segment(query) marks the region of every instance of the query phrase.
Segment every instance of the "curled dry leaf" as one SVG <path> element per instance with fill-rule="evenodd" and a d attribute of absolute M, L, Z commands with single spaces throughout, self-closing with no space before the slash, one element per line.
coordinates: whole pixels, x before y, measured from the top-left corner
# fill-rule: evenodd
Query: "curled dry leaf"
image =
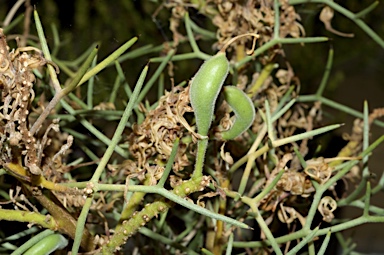
<path fill-rule="evenodd" d="M 286 192 L 290 192 L 293 195 L 300 195 L 304 197 L 308 197 L 313 191 L 314 193 L 314 189 L 309 179 L 306 178 L 306 174 L 297 171 L 291 170 L 285 171 L 281 178 L 276 185 L 277 189 L 282 190 Z"/>
<path fill-rule="evenodd" d="M 230 165 L 234 164 L 232 163 L 234 162 L 232 157 L 229 152 L 225 152 L 224 150 L 225 144 L 224 142 L 220 149 L 220 155 L 222 159 Z"/>
<path fill-rule="evenodd" d="M 160 170 L 151 168 L 165 163 L 170 156 L 175 139 L 191 135 L 193 131 L 184 118 L 184 114 L 193 110 L 189 105 L 189 89 L 181 87 L 174 87 L 171 92 L 167 92 L 159 100 L 158 106 L 153 110 L 146 113 L 146 117 L 142 125 L 134 124 L 133 131 L 130 135 L 128 140 L 130 153 L 135 160 L 130 162 L 129 168 L 124 168 L 129 171 L 125 174 L 132 174 L 140 172 L 142 176 L 149 172 L 157 180 L 161 178 Z M 176 174 L 191 164 L 187 157 L 186 152 L 188 148 L 188 144 L 180 143 L 176 157 L 173 165 L 173 169 Z"/>
<path fill-rule="evenodd" d="M 328 165 L 322 157 L 321 158 L 309 160 L 306 162 L 307 166 L 304 170 L 305 173 L 312 178 L 321 184 L 322 184 L 329 180 L 332 174 L 333 168 Z"/>
<path fill-rule="evenodd" d="M 333 18 L 334 14 L 334 10 L 328 6 L 325 6 L 322 10 L 320 14 L 320 19 L 324 24 L 325 28 L 330 32 L 337 35 L 344 37 L 352 37 L 355 35 L 352 33 L 344 33 L 336 30 L 332 27 L 331 22 Z"/>
<path fill-rule="evenodd" d="M 290 207 L 283 206 L 282 203 L 280 206 L 280 210 L 278 210 L 278 217 L 281 222 L 289 224 L 293 222 L 297 217 L 297 212 L 294 208 Z"/>
<path fill-rule="evenodd" d="M 197 204 L 200 206 L 205 208 L 205 202 L 201 199 L 206 198 L 211 198 L 216 196 L 220 194 L 217 192 L 209 192 L 207 193 L 206 193 L 202 195 L 199 196 L 197 200 Z"/>
<path fill-rule="evenodd" d="M 116 108 L 114 104 L 115 103 L 109 102 L 103 102 L 93 107 L 93 110 L 98 110 L 100 111 L 105 110 L 103 111 L 108 110 L 116 110 Z"/>
<path fill-rule="evenodd" d="M 335 211 L 337 207 L 337 203 L 333 198 L 329 196 L 326 196 L 322 198 L 318 206 L 318 209 L 322 216 L 323 216 L 323 220 L 327 222 L 331 222 L 334 217 L 333 211 Z"/>
<path fill-rule="evenodd" d="M 303 227 L 304 226 L 305 226 L 306 219 L 294 208 L 292 207 L 285 206 L 282 204 L 280 204 L 280 208 L 278 212 L 278 217 L 280 221 L 284 223 L 289 224 L 293 222 L 297 219 Z"/>
<path fill-rule="evenodd" d="M 42 138 L 30 131 L 30 123 L 34 119 L 29 115 L 34 111 L 35 87 L 36 79 L 33 70 L 44 66 L 48 64 L 53 65 L 58 73 L 59 71 L 56 65 L 51 61 L 46 60 L 40 50 L 34 47 L 21 47 L 12 50 L 8 47 L 6 39 L 2 29 L 0 29 L 0 86 L 1 92 L 0 107 L 1 111 L 0 116 L 0 166 L 10 171 L 13 175 L 25 180 L 29 179 L 30 175 L 38 176 L 43 175 L 49 179 L 52 172 L 60 168 L 63 155 L 67 153 L 72 143 L 72 139 L 60 133 L 57 121 L 45 123 L 40 128 L 43 132 Z M 48 133 L 51 129 L 58 133 L 52 137 L 49 137 Z M 68 140 L 66 145 L 60 150 L 61 144 L 66 140 Z M 55 174 L 56 181 L 60 181 L 60 176 Z M 53 161 L 57 166 L 51 166 Z"/>
<path fill-rule="evenodd" d="M 255 32 L 261 35 L 259 43 L 262 45 L 270 41 L 273 33 L 275 19 L 274 18 L 273 0 L 268 0 L 230 1 L 215 0 L 208 1 L 203 5 L 199 7 L 199 12 L 211 18 L 214 24 L 218 28 L 217 32 L 218 40 L 217 48 L 221 48 L 228 40 L 238 35 Z M 296 12 L 293 6 L 289 4 L 288 0 L 282 0 L 280 3 L 280 26 L 279 37 L 284 38 L 290 36 L 296 38 L 305 34 L 304 28 L 300 23 L 300 17 Z M 182 38 L 178 30 L 179 25 L 188 4 L 183 1 L 170 0 L 163 5 L 167 8 L 172 8 L 172 16 L 170 20 L 170 24 L 176 44 Z M 231 45 L 234 49 L 239 45 L 244 45 L 250 38 L 245 38 Z"/>

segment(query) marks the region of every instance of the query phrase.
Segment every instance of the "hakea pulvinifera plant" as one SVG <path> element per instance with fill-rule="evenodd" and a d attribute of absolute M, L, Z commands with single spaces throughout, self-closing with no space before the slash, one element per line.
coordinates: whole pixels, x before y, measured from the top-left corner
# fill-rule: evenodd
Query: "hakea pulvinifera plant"
<path fill-rule="evenodd" d="M 314 228 L 317 223 L 313 219 L 320 213 L 324 222 L 333 224 L 335 208 L 352 201 L 358 194 L 344 199 L 333 193 L 337 181 L 346 176 L 353 164 L 357 165 L 361 157 L 356 157 L 362 149 L 364 158 L 377 144 L 368 149 L 368 136 L 357 132 L 351 139 L 348 154 L 336 159 L 305 159 L 308 155 L 308 141 L 314 136 L 340 127 L 335 125 L 317 129 L 322 104 L 316 103 L 310 109 L 296 93 L 299 86 L 289 65 L 277 68 L 275 56 L 284 52 L 279 45 L 287 43 L 325 42 L 328 38 L 299 38 L 305 31 L 298 22 L 299 17 L 287 1 L 254 1 L 243 3 L 213 1 L 200 8 L 202 13 L 214 18 L 213 23 L 219 26 L 217 46 L 227 45 L 213 57 L 201 52 L 197 46 L 184 3 L 172 1 L 165 2 L 175 6 L 170 23 L 178 46 L 174 15 L 179 15 L 178 19 L 185 17 L 186 29 L 193 53 L 175 55 L 176 49 L 169 50 L 166 57 L 153 58 L 162 61 L 157 73 L 161 73 L 169 61 L 194 58 L 206 60 L 186 87 L 175 86 L 152 106 L 142 104 L 145 96 L 158 76 L 153 75 L 150 83 L 143 85 L 149 66 L 144 68 L 129 99 L 125 110 L 103 156 L 91 158 L 99 163 L 88 182 L 69 182 L 60 174 L 54 175 L 55 166 L 62 166 L 60 156 L 65 155 L 73 141 L 71 136 L 58 152 L 45 153 L 44 149 L 48 143 L 50 130 L 59 130 L 59 121 L 46 122 L 47 117 L 62 98 L 112 62 L 138 38 L 128 42 L 120 52 L 112 55 L 88 71 L 89 65 L 96 55 L 97 46 L 77 74 L 63 89 L 55 77 L 55 65 L 51 62 L 44 36 L 39 33 L 44 55 L 38 49 L 28 47 L 9 52 L 4 39 L 0 43 L 0 85 L 3 90 L 1 123 L 0 127 L 2 156 L 0 161 L 6 172 L 17 178 L 27 194 L 34 197 L 50 214 L 45 215 L 34 207 L 33 217 L 23 218 L 18 210 L 1 210 L 2 215 L 15 214 L 13 220 L 30 222 L 60 232 L 73 239 L 72 253 L 77 254 L 79 248 L 96 253 L 113 254 L 122 250 L 130 237 L 141 239 L 145 231 L 159 231 L 147 236 L 170 248 L 170 252 L 189 250 L 193 254 L 203 246 L 214 254 L 231 253 L 232 246 L 249 248 L 253 252 L 267 251 L 282 254 L 282 243 L 286 244 L 287 253 L 294 254 L 305 245 L 332 228 Z M 31 70 L 48 64 L 54 98 L 43 109 L 39 107 L 39 116 L 36 121 L 30 114 L 34 102 L 34 77 Z M 48 253 L 68 245 L 66 239 L 49 231 L 38 234 L 42 241 L 31 246 L 27 254 Z M 249 32 L 256 31 L 261 37 L 256 51 L 251 56 L 245 57 L 245 39 L 235 44 L 226 40 Z M 176 225 L 171 217 L 178 216 L 180 207 L 174 211 L 168 210 L 178 204 L 192 216 L 192 222 L 180 217 L 187 228 L 182 233 L 188 233 L 189 242 L 171 228 Z M 238 235 L 234 238 L 234 228 L 250 228 L 242 221 L 253 219 L 257 241 L 249 242 L 243 231 L 236 231 Z M 369 205 L 370 185 L 367 177 L 366 202 L 363 221 L 383 221 L 369 214 Z M 72 216 L 55 198 L 67 201 L 74 193 L 81 200 L 77 206 L 72 203 L 65 204 Z M 128 149 L 124 151 L 120 146 L 122 132 L 129 130 Z M 224 52 L 228 44 L 234 47 L 233 61 L 229 62 Z M 223 86 L 230 70 L 235 86 Z M 132 124 L 129 120 L 133 108 L 138 116 L 138 124 Z M 194 24 L 194 31 L 208 36 L 213 31 L 204 31 Z M 253 63 L 257 60 L 256 72 L 251 65 L 244 69 L 244 63 Z M 221 93 L 224 104 L 215 109 L 218 99 Z M 352 227 L 347 223 L 338 224 L 339 229 Z M 193 244 L 193 239 L 205 240 L 205 244 Z M 98 110 L 89 99 L 88 109 Z M 240 182 L 234 176 L 235 171 L 242 174 Z M 111 158 L 114 150 L 123 157 Z M 146 117 L 142 123 L 140 110 L 145 112 Z M 321 98 L 322 87 L 313 101 Z M 290 245 L 302 238 L 292 250 Z M 355 125 L 367 134 L 368 129 Z M 67 171 L 72 180 L 78 177 Z M 115 61 L 116 68 L 119 72 L 120 62 Z M 99 226 L 100 220 L 105 223 L 104 229 Z M 82 207 L 80 215 L 76 215 L 78 207 Z M 41 136 L 39 129 L 45 129 L 45 134 Z M 194 224 L 200 218 L 201 227 Z M 276 231 L 275 225 L 284 226 Z M 108 162 L 110 172 L 105 171 Z M 91 227 L 93 235 L 86 230 Z M 154 220 L 160 214 L 160 221 Z M 221 199 L 208 199 L 217 196 Z M 287 233 L 281 235 L 281 229 Z"/>

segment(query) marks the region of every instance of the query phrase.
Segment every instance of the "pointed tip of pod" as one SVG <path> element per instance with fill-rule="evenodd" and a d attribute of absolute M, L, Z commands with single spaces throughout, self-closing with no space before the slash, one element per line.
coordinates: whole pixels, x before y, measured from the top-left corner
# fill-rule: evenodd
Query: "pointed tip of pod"
<path fill-rule="evenodd" d="M 221 133 L 221 138 L 224 140 L 231 140 L 235 138 L 245 132 L 252 124 L 254 120 L 256 112 L 252 102 L 250 98 L 240 89 L 234 86 L 224 86 L 224 95 L 225 99 L 228 104 L 232 109 L 235 114 L 235 120 L 231 128 Z"/>

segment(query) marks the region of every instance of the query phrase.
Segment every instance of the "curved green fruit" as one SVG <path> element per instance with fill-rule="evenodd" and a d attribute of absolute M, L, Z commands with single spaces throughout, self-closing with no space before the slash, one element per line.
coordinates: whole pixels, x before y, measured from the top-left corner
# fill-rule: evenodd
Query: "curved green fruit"
<path fill-rule="evenodd" d="M 234 86 L 224 86 L 224 96 L 227 103 L 231 107 L 235 114 L 235 121 L 230 129 L 221 133 L 221 138 L 224 140 L 230 140 L 235 138 L 240 135 L 249 128 L 252 124 L 254 120 L 255 116 L 255 109 L 251 100 L 243 91 L 238 88 Z"/>
<path fill-rule="evenodd" d="M 228 74 L 229 67 L 229 63 L 226 57 L 225 53 L 220 52 L 204 62 L 192 80 L 190 88 L 190 100 L 196 119 L 197 131 L 200 135 L 207 136 L 212 121 L 215 104 L 217 98 L 223 84 Z"/>

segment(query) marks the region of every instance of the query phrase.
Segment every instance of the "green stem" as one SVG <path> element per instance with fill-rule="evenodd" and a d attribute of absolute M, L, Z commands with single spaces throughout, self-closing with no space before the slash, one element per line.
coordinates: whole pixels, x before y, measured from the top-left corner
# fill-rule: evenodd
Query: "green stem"
<path fill-rule="evenodd" d="M 192 175 L 192 178 L 197 178 L 202 176 L 203 169 L 205 157 L 206 152 L 208 144 L 208 139 L 202 139 L 198 140 L 197 148 L 197 151 L 195 167 L 194 171 Z"/>
<path fill-rule="evenodd" d="M 111 54 L 105 59 L 85 74 L 80 81 L 77 86 L 79 86 L 90 79 L 93 75 L 94 76 L 104 69 L 110 64 L 112 63 L 121 55 L 133 45 L 138 39 L 137 37 L 134 37 L 119 48 Z"/>
<path fill-rule="evenodd" d="M 277 44 L 292 44 L 307 43 L 311 43 L 324 42 L 330 40 L 326 37 L 308 37 L 304 38 L 281 38 L 273 39 L 255 50 L 252 56 L 247 56 L 242 59 L 242 60 L 237 62 L 234 67 L 235 69 L 239 69 L 240 68 L 247 63 L 263 53 Z"/>
<path fill-rule="evenodd" d="M 316 93 L 316 96 L 320 97 L 322 95 L 328 81 L 332 66 L 333 62 L 333 58 L 334 54 L 333 48 L 330 48 L 328 55 L 328 57 L 324 73 L 320 84 Z"/>
<path fill-rule="evenodd" d="M 336 11 L 342 14 L 348 18 L 353 21 L 366 33 L 378 44 L 383 48 L 384 48 L 384 42 L 369 26 L 365 24 L 363 20 L 360 19 L 361 15 L 361 13 L 355 14 L 353 13 L 349 10 L 332 1 L 333 0 L 290 0 L 288 4 L 293 5 L 307 3 L 320 3 L 328 5 L 330 7 Z"/>
<path fill-rule="evenodd" d="M 117 128 L 114 134 L 110 144 L 105 152 L 94 173 L 90 181 L 89 186 L 93 188 L 97 185 L 98 181 L 108 162 L 117 144 L 121 140 L 121 135 L 125 128 L 125 126 L 132 112 L 132 110 L 137 101 L 137 98 L 145 79 L 148 69 L 147 65 L 143 70 L 139 78 L 134 90 L 132 97 L 131 97 Z M 93 195 L 86 199 L 86 204 L 84 205 L 77 223 L 76 228 L 76 235 L 74 243 L 72 249 L 72 254 L 77 255 L 80 244 L 80 240 L 84 229 L 87 216 L 93 199 Z"/>
<path fill-rule="evenodd" d="M 44 228 L 55 230 L 57 229 L 57 224 L 58 224 L 54 218 L 47 218 L 47 215 L 43 215 L 39 213 L 33 212 L 28 212 L 19 210 L 15 210 L 3 209 L 0 208 L 0 220 L 11 221 L 26 222 L 40 225 Z"/>
<path fill-rule="evenodd" d="M 314 237 L 325 235 L 329 232 L 336 233 L 348 229 L 364 224 L 369 223 L 384 223 L 384 216 L 359 216 L 361 217 L 346 222 L 329 227 L 321 229 L 316 233 Z M 287 243 L 287 242 L 307 236 L 311 232 L 303 230 L 303 229 L 290 234 L 275 238 L 276 242 L 279 244 Z M 269 239 L 264 241 L 244 242 L 240 241 L 234 242 L 232 246 L 239 248 L 258 248 L 263 247 L 266 245 L 271 245 Z"/>
<path fill-rule="evenodd" d="M 142 101 L 148 92 L 152 87 L 152 86 L 163 71 L 166 66 L 171 59 L 175 52 L 175 50 L 170 50 L 165 58 L 157 69 L 155 73 L 152 75 L 150 79 L 143 88 L 138 97 L 137 102 L 138 103 L 142 102 Z"/>
<path fill-rule="evenodd" d="M 319 97 L 316 95 L 302 95 L 298 97 L 297 102 L 312 102 L 319 101 L 323 104 L 333 108 L 351 115 L 358 118 L 362 118 L 364 117 L 362 113 L 351 108 L 331 100 L 324 97 Z M 384 123 L 383 121 L 375 120 L 373 123 L 380 127 L 384 127 Z"/>
<path fill-rule="evenodd" d="M 78 252 L 82 239 L 83 233 L 85 226 L 86 219 L 89 211 L 89 209 L 92 203 L 93 199 L 92 197 L 87 197 L 83 206 L 83 210 L 81 212 L 77 222 L 74 241 L 72 248 L 72 254 L 76 255 Z"/>
<path fill-rule="evenodd" d="M 304 247 L 307 243 L 311 242 L 318 231 L 319 229 L 319 227 L 317 227 L 313 230 L 311 230 L 309 235 L 308 235 L 293 248 L 286 254 L 289 255 L 293 255 L 298 253 L 300 249 Z M 313 241 L 309 246 L 313 248 Z"/>
<path fill-rule="evenodd" d="M 45 60 L 52 61 L 51 55 L 48 47 L 41 22 L 37 11 L 35 9 L 34 13 L 34 17 L 39 38 L 44 56 Z M 50 76 L 52 80 L 53 87 L 54 87 L 56 91 L 60 91 L 61 88 L 60 83 L 58 80 L 55 68 L 51 65 L 48 65 L 48 68 Z"/>
<path fill-rule="evenodd" d="M 57 90 L 55 95 L 43 112 L 35 122 L 32 127 L 31 126 L 30 132 L 33 136 L 37 131 L 41 126 L 51 111 L 59 102 L 62 98 L 73 90 L 77 85 L 91 64 L 93 59 L 94 59 L 98 51 L 98 46 L 96 46 L 87 59 L 83 64 L 78 71 L 75 76 L 67 86 L 62 89 Z"/>
<path fill-rule="evenodd" d="M 252 205 L 251 208 L 253 212 L 254 212 L 256 216 L 255 218 L 259 226 L 264 233 L 270 243 L 273 248 L 274 252 L 278 255 L 283 255 L 283 254 L 279 246 L 270 229 L 264 220 L 259 211 L 256 205 Z"/>
<path fill-rule="evenodd" d="M 318 255 L 324 255 L 329 243 L 331 235 L 331 231 L 329 231 L 326 235 L 326 236 L 321 246 L 319 252 L 318 250 Z"/>
<path fill-rule="evenodd" d="M 274 34 L 273 39 L 276 39 L 280 38 L 279 34 L 280 30 L 280 15 L 279 2 L 278 0 L 274 0 Z"/>
<path fill-rule="evenodd" d="M 358 19 L 363 17 L 373 10 L 374 9 L 379 5 L 379 1 L 376 1 L 374 2 L 369 6 L 361 11 L 355 14 L 355 18 Z"/>
<path fill-rule="evenodd" d="M 161 178 L 157 184 L 158 187 L 163 187 L 168 177 L 173 165 L 175 158 L 176 157 L 179 144 L 179 138 L 177 138 L 174 143 L 172 149 L 170 156 L 166 165 L 166 167 Z"/>

